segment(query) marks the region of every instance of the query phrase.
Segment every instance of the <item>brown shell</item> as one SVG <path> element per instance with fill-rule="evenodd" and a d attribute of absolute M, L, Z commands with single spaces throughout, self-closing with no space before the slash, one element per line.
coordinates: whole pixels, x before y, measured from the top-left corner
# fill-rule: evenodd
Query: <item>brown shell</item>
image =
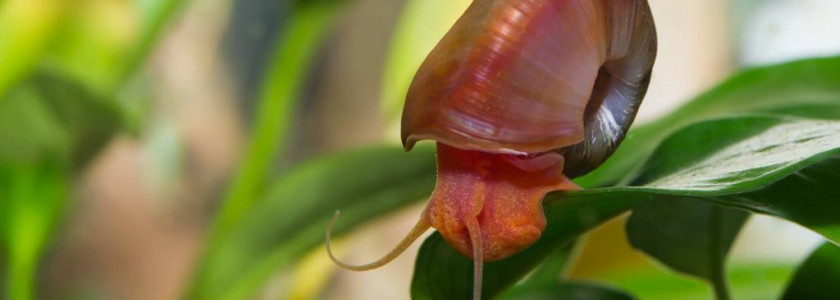
<path fill-rule="evenodd" d="M 634 118 L 648 84 L 656 50 L 656 35 L 647 0 L 475 0 L 422 64 L 409 89 L 402 119 L 402 137 L 404 146 L 409 150 L 417 140 L 430 139 L 460 148 L 495 153 L 536 153 L 559 151 L 566 156 L 567 174 L 572 176 L 582 175 L 603 162 L 617 147 Z"/>

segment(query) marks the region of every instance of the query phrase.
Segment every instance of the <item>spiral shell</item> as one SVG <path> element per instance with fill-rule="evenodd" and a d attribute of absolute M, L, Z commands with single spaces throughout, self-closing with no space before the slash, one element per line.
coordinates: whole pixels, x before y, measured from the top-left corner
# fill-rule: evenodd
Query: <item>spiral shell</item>
<path fill-rule="evenodd" d="M 565 174 L 572 177 L 583 175 L 601 164 L 618 146 L 635 116 L 648 85 L 656 51 L 656 35 L 650 10 L 645 0 L 476 0 L 431 53 L 420 68 L 409 90 L 403 115 L 402 138 L 404 146 L 409 150 L 418 140 L 429 139 L 459 148 L 493 153 L 530 154 L 554 151 L 563 154 L 566 160 Z"/>

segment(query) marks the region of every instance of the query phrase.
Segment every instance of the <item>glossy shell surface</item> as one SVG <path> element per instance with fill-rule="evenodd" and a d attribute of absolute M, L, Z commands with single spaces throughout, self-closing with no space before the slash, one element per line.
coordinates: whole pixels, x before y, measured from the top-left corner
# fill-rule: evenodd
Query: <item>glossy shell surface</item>
<path fill-rule="evenodd" d="M 566 156 L 567 175 L 577 176 L 584 174 L 605 160 L 620 142 L 634 117 L 647 87 L 656 50 L 656 37 L 649 9 L 645 0 L 476 0 L 432 52 L 420 68 L 410 87 L 403 115 L 402 134 L 403 143 L 409 150 L 417 140 L 430 139 L 455 147 L 492 153 L 529 154 L 556 151 Z"/>

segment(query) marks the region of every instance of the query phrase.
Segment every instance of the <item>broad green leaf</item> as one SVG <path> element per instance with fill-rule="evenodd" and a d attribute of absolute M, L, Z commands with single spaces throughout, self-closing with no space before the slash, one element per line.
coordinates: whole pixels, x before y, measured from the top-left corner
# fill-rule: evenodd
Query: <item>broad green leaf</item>
<path fill-rule="evenodd" d="M 630 293 L 641 299 L 669 299 L 692 300 L 706 300 L 713 299 L 713 292 L 707 284 L 695 279 L 676 275 L 671 271 L 653 266 L 654 267 L 634 268 L 600 276 L 607 284 L 614 286 Z M 735 264 L 728 268 L 727 273 L 730 282 L 733 299 L 776 299 L 783 291 L 784 285 L 792 277 L 794 265 L 784 263 L 762 264 L 750 263 L 752 264 Z"/>
<path fill-rule="evenodd" d="M 840 295 L 840 247 L 833 244 L 825 244 L 814 251 L 801 266 L 788 286 L 782 299 L 786 300 L 809 299 L 832 299 Z"/>
<path fill-rule="evenodd" d="M 680 201 L 671 204 L 653 203 L 634 208 L 633 214 L 628 223 L 628 236 L 634 245 L 666 265 L 678 271 L 702 278 L 713 284 L 718 299 L 727 299 L 726 282 L 723 270 L 726 256 L 729 248 L 740 230 L 746 215 L 742 212 L 726 209 L 712 204 L 686 201 Z M 812 118 L 833 119 L 840 119 L 840 98 L 833 99 L 827 101 L 819 100 L 801 102 L 797 101 L 787 103 L 767 102 L 767 106 L 756 109 L 756 111 Z M 679 168 L 679 157 L 673 160 L 663 160 L 661 164 Z M 686 144 L 686 151 L 703 152 L 704 148 Z M 716 139 L 738 139 L 739 135 L 729 135 Z M 740 135 L 749 134 L 749 129 L 740 131 Z M 717 249 L 708 248 L 714 244 Z"/>
<path fill-rule="evenodd" d="M 269 193 L 244 214 L 242 220 L 231 228 L 230 234 L 209 252 L 192 291 L 191 298 L 200 299 L 209 297 L 231 299 L 247 299 L 273 272 L 293 264 L 297 258 L 323 243 L 327 222 L 336 209 L 340 209 L 342 213 L 333 231 L 340 235 L 355 226 L 429 196 L 434 185 L 435 160 L 433 148 L 421 147 L 407 153 L 396 146 L 348 152 L 316 160 L 297 167 L 274 183 Z"/>
<path fill-rule="evenodd" d="M 425 58 L 458 18 L 467 8 L 472 1 L 468 0 L 407 0 L 405 4 L 393 34 L 393 39 L 386 59 L 382 87 L 382 109 L 388 121 L 395 120 L 400 116 L 404 101 L 412 79 Z"/>
<path fill-rule="evenodd" d="M 840 189 L 831 184 L 840 180 L 840 121 L 807 120 L 764 116 L 747 116 L 702 122 L 679 131 L 663 142 L 644 167 L 645 172 L 631 186 L 593 189 L 574 192 L 550 194 L 544 202 L 548 224 L 541 239 L 529 248 L 505 260 L 487 264 L 484 275 L 491 283 L 484 288 L 484 295 L 492 297 L 519 280 L 556 248 L 592 228 L 644 201 L 655 203 L 684 199 L 699 201 L 780 217 L 812 229 L 836 243 L 840 243 L 840 208 L 833 199 L 840 199 Z M 464 279 L 462 274 L 471 274 L 471 261 L 457 254 L 436 235 L 425 242 L 418 257 L 412 287 L 412 295 L 424 299 L 435 299 L 442 295 L 455 297 L 469 295 L 472 279 Z M 740 135 L 740 140 L 720 139 L 730 135 Z"/>
<path fill-rule="evenodd" d="M 748 213 L 741 210 L 728 209 L 706 203 L 691 200 L 673 199 L 666 202 L 649 202 L 636 207 L 627 222 L 627 230 L 628 238 L 632 246 L 647 253 L 674 270 L 701 278 L 712 284 L 718 299 L 728 299 L 729 297 L 724 265 L 726 257 L 742 226 L 747 219 Z"/>
<path fill-rule="evenodd" d="M 590 283 L 584 283 L 564 282 L 562 283 L 545 284 L 538 286 L 530 287 L 526 289 L 516 289 L 506 294 L 500 299 L 535 300 L 563 299 L 566 300 L 630 300 L 637 299 L 627 293 Z"/>
<path fill-rule="evenodd" d="M 836 105 L 840 100 L 840 57 L 831 57 L 802 60 L 778 65 L 750 69 L 736 74 L 718 86 L 700 95 L 675 111 L 654 122 L 633 128 L 628 134 L 627 138 L 612 156 L 601 166 L 590 174 L 575 180 L 584 187 L 606 186 L 618 182 L 623 178 L 631 177 L 639 163 L 645 159 L 661 140 L 680 128 L 698 121 L 735 113 L 761 111 L 771 111 L 790 107 L 791 105 L 818 104 Z"/>

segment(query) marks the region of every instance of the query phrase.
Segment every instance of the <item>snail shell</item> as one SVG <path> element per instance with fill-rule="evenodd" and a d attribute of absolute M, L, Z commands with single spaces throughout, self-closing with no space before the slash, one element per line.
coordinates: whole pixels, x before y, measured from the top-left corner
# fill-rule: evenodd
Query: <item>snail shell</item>
<path fill-rule="evenodd" d="M 635 116 L 648 85 L 656 51 L 656 35 L 650 10 L 645 0 L 476 0 L 431 53 L 420 68 L 409 89 L 402 121 L 402 141 L 407 150 L 419 140 L 430 139 L 458 148 L 495 153 L 521 154 L 554 151 L 562 153 L 566 161 L 565 174 L 571 177 L 583 175 L 601 164 L 618 146 Z"/>

